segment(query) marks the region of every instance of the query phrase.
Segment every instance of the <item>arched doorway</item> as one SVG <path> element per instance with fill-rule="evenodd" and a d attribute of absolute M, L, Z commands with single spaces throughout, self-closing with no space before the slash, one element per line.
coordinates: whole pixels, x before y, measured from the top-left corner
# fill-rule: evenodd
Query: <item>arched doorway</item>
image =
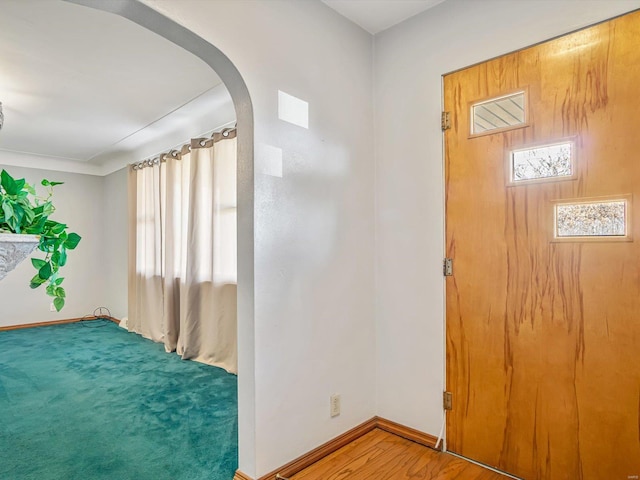
<path fill-rule="evenodd" d="M 64 0 L 73 3 L 86 6 L 121 16 L 163 37 L 196 56 L 210 66 L 222 80 L 232 97 L 237 117 L 238 165 L 238 250 L 238 424 L 240 466 L 246 469 L 253 463 L 254 409 L 254 309 L 254 124 L 253 109 L 248 89 L 240 73 L 232 62 L 216 47 L 191 31 L 137 0 L 111 0 L 107 2 L 100 0 Z"/>

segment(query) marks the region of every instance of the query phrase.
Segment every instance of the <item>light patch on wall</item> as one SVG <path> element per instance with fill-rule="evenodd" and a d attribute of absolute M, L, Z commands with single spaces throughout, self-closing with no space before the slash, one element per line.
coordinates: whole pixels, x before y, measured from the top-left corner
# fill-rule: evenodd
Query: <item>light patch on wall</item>
<path fill-rule="evenodd" d="M 279 119 L 299 126 L 308 129 L 309 109 L 309 104 L 305 101 L 293 96 L 279 90 L 278 93 L 278 115 Z"/>
<path fill-rule="evenodd" d="M 256 159 L 256 170 L 258 173 L 276 177 L 283 177 L 283 152 L 281 148 L 266 144 L 259 144 Z"/>

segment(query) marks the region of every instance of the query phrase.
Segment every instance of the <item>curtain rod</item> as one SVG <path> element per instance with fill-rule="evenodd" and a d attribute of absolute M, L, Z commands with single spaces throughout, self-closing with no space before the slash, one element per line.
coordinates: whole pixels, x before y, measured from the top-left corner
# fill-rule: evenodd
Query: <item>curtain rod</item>
<path fill-rule="evenodd" d="M 169 156 L 176 158 L 188 153 L 192 150 L 192 142 L 196 139 L 201 147 L 205 147 L 208 141 L 213 140 L 214 143 L 218 141 L 234 138 L 237 130 L 235 123 L 233 127 L 222 128 L 222 130 L 216 129 L 209 135 L 211 136 L 207 138 L 207 134 L 193 138 L 192 141 L 179 145 L 171 149 L 167 152 L 156 154 L 140 162 L 135 162 L 130 165 L 133 170 L 141 169 L 152 166 L 158 165 L 163 162 L 166 162 L 166 157 Z"/>

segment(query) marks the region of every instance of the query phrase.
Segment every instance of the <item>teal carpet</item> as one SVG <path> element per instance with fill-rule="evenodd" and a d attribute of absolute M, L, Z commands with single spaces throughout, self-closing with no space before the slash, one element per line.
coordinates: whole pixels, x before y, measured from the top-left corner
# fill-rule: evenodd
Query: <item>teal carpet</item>
<path fill-rule="evenodd" d="M 165 353 L 162 346 L 125 331 L 110 321 L 97 320 L 72 324 L 0 332 L 0 480 L 231 480 L 237 465 L 237 378 L 221 369 L 180 359 L 178 355 Z"/>

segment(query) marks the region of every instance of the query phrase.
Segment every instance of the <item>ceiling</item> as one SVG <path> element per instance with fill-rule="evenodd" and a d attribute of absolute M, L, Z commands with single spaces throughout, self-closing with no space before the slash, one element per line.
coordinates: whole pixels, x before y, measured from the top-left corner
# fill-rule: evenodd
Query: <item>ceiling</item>
<path fill-rule="evenodd" d="M 57 0 L 0 0 L 0 101 L 3 105 L 5 121 L 0 134 L 0 163 L 24 165 L 30 159 L 37 159 L 38 168 L 67 169 L 103 175 L 134 161 L 138 161 L 234 120 L 235 114 L 231 100 L 219 77 L 201 60 L 165 39 L 118 16 Z"/>
<path fill-rule="evenodd" d="M 326 4 L 370 33 L 374 35 L 426 10 L 446 0 L 321 0 Z"/>
<path fill-rule="evenodd" d="M 171 148 L 191 138 L 229 124 L 235 120 L 235 113 L 230 96 L 218 76 L 199 59 L 163 38 L 118 16 L 58 0 L 0 0 L 0 101 L 3 105 L 5 120 L 0 135 L 0 164 L 13 165 L 103 175 Z M 445 0 L 321 0 L 374 35 Z"/>

